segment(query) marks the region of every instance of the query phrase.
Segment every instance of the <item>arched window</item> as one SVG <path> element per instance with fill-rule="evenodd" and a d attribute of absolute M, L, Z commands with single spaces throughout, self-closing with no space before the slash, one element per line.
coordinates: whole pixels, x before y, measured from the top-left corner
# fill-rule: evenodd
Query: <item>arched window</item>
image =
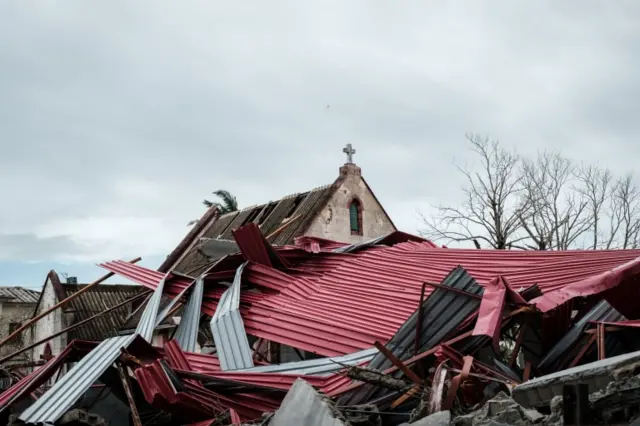
<path fill-rule="evenodd" d="M 357 199 L 353 199 L 349 207 L 350 229 L 352 235 L 362 235 L 362 208 L 360 203 Z"/>

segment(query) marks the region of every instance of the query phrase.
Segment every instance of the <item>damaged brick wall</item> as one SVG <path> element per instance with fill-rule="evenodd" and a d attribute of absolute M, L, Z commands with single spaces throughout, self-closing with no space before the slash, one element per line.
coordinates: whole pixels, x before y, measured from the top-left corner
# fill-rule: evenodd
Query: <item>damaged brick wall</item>
<path fill-rule="evenodd" d="M 0 302 L 0 336 L 8 336 L 32 316 L 35 305 L 33 304 L 14 303 Z M 0 356 L 6 356 L 31 343 L 31 334 L 27 332 L 22 332 L 8 343 L 0 347 Z M 23 357 L 18 357 L 13 360 L 13 363 L 22 363 L 29 359 L 26 353 Z"/>

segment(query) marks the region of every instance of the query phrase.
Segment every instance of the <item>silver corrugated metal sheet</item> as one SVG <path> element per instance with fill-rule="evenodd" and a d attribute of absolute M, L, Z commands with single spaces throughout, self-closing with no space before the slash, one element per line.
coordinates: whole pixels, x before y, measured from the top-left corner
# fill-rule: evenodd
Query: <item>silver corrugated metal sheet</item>
<path fill-rule="evenodd" d="M 0 287 L 0 298 L 12 303 L 16 303 L 33 304 L 37 303 L 40 295 L 38 291 L 28 289 L 20 287 Z"/>
<path fill-rule="evenodd" d="M 157 321 L 159 309 L 164 287 L 166 275 L 158 284 L 143 313 L 139 323 L 136 329 L 136 333 L 149 342 L 152 342 L 153 332 L 159 322 Z M 161 318 L 160 322 L 162 322 Z"/>
<path fill-rule="evenodd" d="M 245 261 L 237 270 L 232 284 L 223 294 L 218 305 L 210 324 L 222 371 L 234 370 L 253 367 L 252 353 L 249 344 L 244 325 L 239 309 L 240 297 L 240 290 L 242 273 L 247 263 Z"/>
<path fill-rule="evenodd" d="M 178 302 L 180 300 L 181 300 L 186 293 L 191 288 L 191 284 L 184 289 L 174 298 L 166 305 L 158 315 L 156 319 L 156 327 L 162 323 L 168 315 Z"/>
<path fill-rule="evenodd" d="M 281 364 L 260 366 L 247 369 L 238 370 L 240 371 L 254 373 L 280 373 L 321 376 L 329 374 L 344 368 L 344 365 L 356 365 L 370 361 L 379 351 L 375 348 L 371 348 L 342 356 L 307 360 Z"/>
<path fill-rule="evenodd" d="M 33 404 L 20 415 L 19 419 L 25 423 L 46 424 L 53 424 L 68 410 L 107 369 L 118 357 L 122 347 L 127 347 L 135 339 L 136 335 L 115 337 L 105 340 L 80 361 L 49 390 Z"/>
<path fill-rule="evenodd" d="M 174 337 L 176 341 L 184 351 L 192 352 L 196 351 L 198 331 L 201 313 L 201 307 L 203 296 L 203 278 L 200 278 L 195 281 L 192 292 L 185 307 Z"/>

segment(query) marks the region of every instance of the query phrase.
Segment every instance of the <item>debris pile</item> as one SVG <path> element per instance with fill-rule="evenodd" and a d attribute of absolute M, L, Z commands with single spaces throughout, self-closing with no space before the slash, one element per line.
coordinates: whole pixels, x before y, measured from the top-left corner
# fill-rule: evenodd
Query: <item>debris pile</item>
<path fill-rule="evenodd" d="M 549 252 L 447 249 L 415 236 L 398 232 L 355 246 L 305 236 L 292 246 L 271 246 L 253 223 L 233 231 L 238 252 L 210 261 L 198 277 L 176 272 L 161 273 L 124 261 L 110 261 L 99 266 L 148 288 L 146 303 L 135 332 L 98 342 L 74 341 L 0 394 L 0 420 L 13 416 L 15 424 L 60 424 L 62 418 L 90 419 L 100 402 L 83 403 L 96 386 L 115 397 L 133 425 L 347 425 L 360 426 L 423 425 L 576 424 L 587 415 L 596 422 L 632 421 L 640 406 L 640 357 L 638 285 L 640 274 L 640 250 Z M 153 346 L 153 330 L 179 308 L 180 320 L 171 341 Z M 202 322 L 209 322 L 215 345 L 213 350 L 200 351 L 197 337 Z"/>

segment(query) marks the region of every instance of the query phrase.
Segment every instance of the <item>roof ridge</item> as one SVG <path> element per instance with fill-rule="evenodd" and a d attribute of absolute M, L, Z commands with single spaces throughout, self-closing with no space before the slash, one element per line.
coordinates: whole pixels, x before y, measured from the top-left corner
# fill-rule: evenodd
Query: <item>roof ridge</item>
<path fill-rule="evenodd" d="M 318 186 L 305 191 L 297 192 L 288 194 L 280 198 L 276 199 L 272 199 L 263 203 L 257 204 L 253 204 L 249 206 L 244 207 L 235 211 L 229 212 L 219 216 L 219 218 L 222 218 L 237 214 L 273 203 L 279 202 L 283 200 L 289 199 L 308 194 L 315 191 L 325 190 L 332 186 L 334 183 Z"/>

